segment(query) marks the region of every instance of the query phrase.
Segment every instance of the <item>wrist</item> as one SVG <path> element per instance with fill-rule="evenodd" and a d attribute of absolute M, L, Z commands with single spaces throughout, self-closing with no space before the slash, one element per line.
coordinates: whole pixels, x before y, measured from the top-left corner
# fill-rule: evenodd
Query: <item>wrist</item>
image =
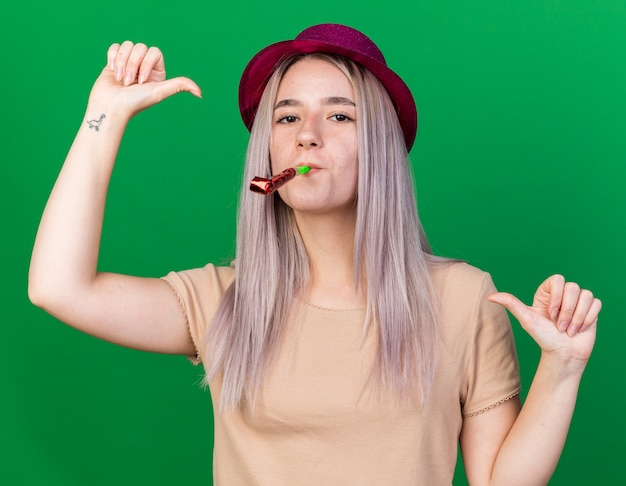
<path fill-rule="evenodd" d="M 83 126 L 90 131 L 109 134 L 114 133 L 120 134 L 123 133 L 131 117 L 118 107 L 110 104 L 94 102 L 90 100 L 85 111 L 83 122 Z"/>
<path fill-rule="evenodd" d="M 541 355 L 539 366 L 544 369 L 549 370 L 551 375 L 555 376 L 559 381 L 570 378 L 579 380 L 583 373 L 589 360 L 570 357 L 565 357 L 556 352 L 548 352 L 544 351 Z"/>

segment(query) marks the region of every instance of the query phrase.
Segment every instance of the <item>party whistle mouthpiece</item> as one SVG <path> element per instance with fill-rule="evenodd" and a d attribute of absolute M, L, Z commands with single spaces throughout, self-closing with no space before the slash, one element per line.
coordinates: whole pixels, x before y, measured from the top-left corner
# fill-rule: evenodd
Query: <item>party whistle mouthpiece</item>
<path fill-rule="evenodd" d="M 254 177 L 250 183 L 250 190 L 259 194 L 268 195 L 275 191 L 294 178 L 298 175 L 307 173 L 312 169 L 308 166 L 297 166 L 299 167 L 289 168 L 279 174 L 268 179 L 269 178 Z"/>

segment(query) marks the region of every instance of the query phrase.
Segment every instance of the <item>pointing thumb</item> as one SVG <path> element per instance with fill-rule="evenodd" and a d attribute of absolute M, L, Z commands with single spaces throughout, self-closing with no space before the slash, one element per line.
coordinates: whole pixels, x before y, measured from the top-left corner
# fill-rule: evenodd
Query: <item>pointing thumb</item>
<path fill-rule="evenodd" d="M 502 292 L 497 292 L 486 296 L 488 301 L 499 304 L 505 307 L 520 323 L 524 324 L 532 320 L 532 312 L 530 308 L 510 293 Z"/>
<path fill-rule="evenodd" d="M 186 77 L 176 77 L 161 82 L 155 85 L 154 89 L 160 101 L 181 92 L 188 92 L 197 97 L 202 99 L 200 87 L 192 80 Z"/>

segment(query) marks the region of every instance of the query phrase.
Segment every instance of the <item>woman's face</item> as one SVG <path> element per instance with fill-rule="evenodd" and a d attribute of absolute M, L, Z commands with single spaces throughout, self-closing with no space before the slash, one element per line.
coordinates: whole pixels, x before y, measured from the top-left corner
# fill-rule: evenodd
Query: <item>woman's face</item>
<path fill-rule="evenodd" d="M 274 106 L 270 155 L 273 174 L 277 174 L 287 168 L 302 165 L 310 165 L 311 171 L 307 174 L 298 176 L 279 190 L 280 197 L 295 211 L 326 213 L 339 210 L 354 210 L 358 179 L 356 109 L 353 87 L 347 77 L 335 66 L 324 60 L 306 57 L 289 68 L 280 82 Z"/>

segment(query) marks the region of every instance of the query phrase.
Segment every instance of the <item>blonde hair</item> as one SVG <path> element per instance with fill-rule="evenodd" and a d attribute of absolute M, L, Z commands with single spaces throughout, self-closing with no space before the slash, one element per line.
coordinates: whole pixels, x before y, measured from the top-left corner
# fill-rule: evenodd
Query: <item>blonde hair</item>
<path fill-rule="evenodd" d="M 357 214 L 354 248 L 355 287 L 361 280 L 366 280 L 367 310 L 364 331 L 375 322 L 379 327 L 379 343 L 377 359 L 372 372 L 380 391 L 387 390 L 393 398 L 413 400 L 416 388 L 421 402 L 426 401 L 433 382 L 438 334 L 436 324 L 436 305 L 428 264 L 440 260 L 433 256 L 417 214 L 413 179 L 403 136 L 394 107 L 384 87 L 368 70 L 345 58 L 322 54 L 310 54 L 338 66 L 353 84 L 357 109 L 358 151 L 359 166 L 358 181 Z M 244 187 L 241 192 L 238 219 L 235 281 L 226 291 L 205 339 L 211 358 L 207 382 L 222 374 L 220 410 L 254 402 L 265 372 L 277 347 L 286 317 L 294 298 L 308 281 L 309 269 L 308 257 L 293 218 L 292 210 L 276 195 L 261 198 Z M 261 99 L 252 130 L 246 158 L 244 183 L 257 175 L 270 175 L 269 147 L 274 103 L 279 84 L 285 72 L 302 57 L 295 57 L 280 64 L 271 77 Z"/>

